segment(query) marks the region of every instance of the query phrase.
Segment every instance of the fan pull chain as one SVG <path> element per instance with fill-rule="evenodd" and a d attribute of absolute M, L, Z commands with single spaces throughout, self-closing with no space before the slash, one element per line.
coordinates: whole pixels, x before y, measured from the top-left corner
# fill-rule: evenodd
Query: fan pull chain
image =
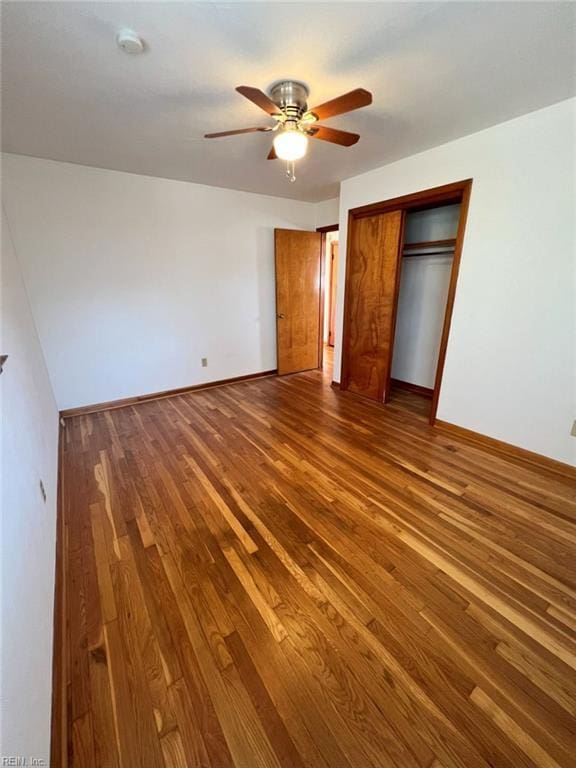
<path fill-rule="evenodd" d="M 294 161 L 287 161 L 286 166 L 286 177 L 291 183 L 296 181 L 295 169 L 295 165 Z"/>

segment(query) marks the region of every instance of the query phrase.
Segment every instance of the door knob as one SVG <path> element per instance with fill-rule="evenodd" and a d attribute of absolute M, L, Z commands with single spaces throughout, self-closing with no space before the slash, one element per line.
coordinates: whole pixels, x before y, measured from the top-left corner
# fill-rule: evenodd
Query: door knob
<path fill-rule="evenodd" d="M 280 313 L 277 313 L 277 318 L 280 319 L 284 319 L 285 317 L 285 315 Z"/>

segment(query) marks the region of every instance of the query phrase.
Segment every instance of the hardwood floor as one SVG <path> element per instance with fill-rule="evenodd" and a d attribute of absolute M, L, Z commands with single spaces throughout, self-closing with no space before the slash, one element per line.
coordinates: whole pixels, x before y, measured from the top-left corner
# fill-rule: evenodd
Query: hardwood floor
<path fill-rule="evenodd" d="M 290 377 L 263 379 L 66 420 L 63 452 L 63 500 L 69 765 L 133 768 L 386 768 L 574 767 L 576 751 L 576 484 L 549 470 L 532 468 L 438 433 L 400 401 L 384 407 L 329 387 L 330 375 L 311 372 Z"/>
<path fill-rule="evenodd" d="M 423 395 L 392 386 L 391 388 L 389 404 L 421 416 L 427 420 L 429 418 L 431 406 L 431 398 L 423 396 Z"/>

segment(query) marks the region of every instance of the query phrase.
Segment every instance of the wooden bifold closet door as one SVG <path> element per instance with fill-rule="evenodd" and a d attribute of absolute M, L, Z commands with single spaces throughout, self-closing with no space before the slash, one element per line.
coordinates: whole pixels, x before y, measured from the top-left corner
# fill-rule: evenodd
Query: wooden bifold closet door
<path fill-rule="evenodd" d="M 395 319 L 401 259 L 400 249 L 402 241 L 404 212 L 398 210 L 380 214 L 351 218 L 348 236 L 350 242 L 347 260 L 346 297 L 343 348 L 342 388 L 382 402 L 386 399 L 389 390 Z"/>

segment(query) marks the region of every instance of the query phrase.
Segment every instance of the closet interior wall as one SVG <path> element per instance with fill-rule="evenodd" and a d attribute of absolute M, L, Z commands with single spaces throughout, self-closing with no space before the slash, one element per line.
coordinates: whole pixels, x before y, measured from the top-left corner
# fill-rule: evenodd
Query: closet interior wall
<path fill-rule="evenodd" d="M 460 211 L 460 203 L 407 212 L 405 221 L 400 283 L 396 320 L 392 367 L 392 383 L 409 384 L 428 391 L 431 396 L 435 380 L 454 253 L 454 244 L 457 233 Z"/>

